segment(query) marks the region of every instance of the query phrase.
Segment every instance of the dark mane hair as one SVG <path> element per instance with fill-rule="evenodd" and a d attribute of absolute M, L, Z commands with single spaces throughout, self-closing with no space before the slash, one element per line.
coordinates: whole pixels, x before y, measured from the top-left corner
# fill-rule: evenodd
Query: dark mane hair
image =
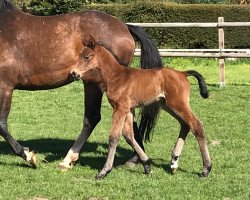
<path fill-rule="evenodd" d="M 8 0 L 0 0 L 0 11 L 9 10 L 17 10 L 17 9 L 13 3 Z"/>

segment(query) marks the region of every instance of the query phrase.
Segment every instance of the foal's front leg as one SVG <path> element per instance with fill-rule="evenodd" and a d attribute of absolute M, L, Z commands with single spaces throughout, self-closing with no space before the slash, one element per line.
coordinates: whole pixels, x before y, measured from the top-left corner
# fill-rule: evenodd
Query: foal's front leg
<path fill-rule="evenodd" d="M 121 109 L 117 109 L 113 111 L 112 124 L 112 126 L 111 131 L 109 137 L 109 143 L 108 156 L 106 160 L 105 164 L 103 168 L 98 174 L 96 177 L 96 179 L 101 179 L 103 178 L 112 170 L 114 158 L 116 150 L 117 145 L 121 134 L 123 125 L 126 117 L 127 113 L 125 110 Z"/>
<path fill-rule="evenodd" d="M 149 163 L 149 159 L 145 152 L 144 151 L 137 142 L 134 137 L 133 126 L 133 114 L 131 113 L 129 113 L 126 118 L 124 124 L 122 132 L 123 132 L 123 135 L 127 142 L 135 151 L 138 155 L 144 167 L 144 170 L 145 174 L 149 174 L 151 171 L 150 165 Z"/>

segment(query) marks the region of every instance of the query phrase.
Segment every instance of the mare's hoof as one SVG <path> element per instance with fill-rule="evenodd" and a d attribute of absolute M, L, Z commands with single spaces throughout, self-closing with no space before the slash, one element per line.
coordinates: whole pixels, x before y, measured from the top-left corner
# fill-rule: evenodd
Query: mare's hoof
<path fill-rule="evenodd" d="M 34 151 L 29 151 L 29 149 L 27 148 L 24 149 L 24 153 L 26 156 L 26 160 L 33 168 L 37 168 L 37 159 L 35 154 Z"/>
<path fill-rule="evenodd" d="M 34 152 L 32 151 L 30 152 L 31 156 L 31 160 L 29 162 L 33 168 L 37 168 L 37 158 Z"/>
<path fill-rule="evenodd" d="M 72 168 L 73 167 L 73 163 L 66 163 L 62 161 L 61 164 L 60 162 L 58 166 L 60 170 L 65 172 Z"/>

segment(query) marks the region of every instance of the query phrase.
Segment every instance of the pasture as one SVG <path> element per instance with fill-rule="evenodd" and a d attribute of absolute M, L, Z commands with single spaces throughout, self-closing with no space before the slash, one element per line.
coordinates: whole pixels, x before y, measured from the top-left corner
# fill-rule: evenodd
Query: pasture
<path fill-rule="evenodd" d="M 13 136 L 24 146 L 29 146 L 31 150 L 35 150 L 38 158 L 38 169 L 32 169 L 20 158 L 13 155 L 9 147 L 4 140 L 0 137 L 0 199 L 84 199 L 92 200 L 103 199 L 207 199 L 218 199 L 225 200 L 250 198 L 250 150 L 249 120 L 250 96 L 250 59 L 226 62 L 226 88 L 222 89 L 218 88 L 218 62 L 213 59 L 188 59 L 176 58 L 163 60 L 179 70 L 194 69 L 198 71 L 205 77 L 210 93 L 209 99 L 202 99 L 199 94 L 197 82 L 194 78 L 189 78 L 192 84 L 190 103 L 193 110 L 204 124 L 213 164 L 213 168 L 208 178 L 199 178 L 197 173 L 201 171 L 201 159 L 197 143 L 193 135 L 189 134 L 179 162 L 179 169 L 176 174 L 172 175 L 168 172 L 171 152 L 178 135 L 179 125 L 176 120 L 165 112 L 161 112 L 151 143 L 145 143 L 146 152 L 152 160 L 152 174 L 148 176 L 144 175 L 142 165 L 132 167 L 123 165 L 132 154 L 132 151 L 123 138 L 119 142 L 113 170 L 103 181 L 95 180 L 95 176 L 104 164 L 107 153 L 107 147 L 108 135 L 111 123 L 111 108 L 105 97 L 102 106 L 102 119 L 84 147 L 79 160 L 69 172 L 61 172 L 57 167 L 58 163 L 62 160 L 78 135 L 82 127 L 83 109 L 82 82 L 75 82 L 67 86 L 53 90 L 32 92 L 26 91 L 15 91 L 13 97 L 13 103 L 9 119 L 9 129 Z M 138 65 L 135 59 L 134 66 Z"/>

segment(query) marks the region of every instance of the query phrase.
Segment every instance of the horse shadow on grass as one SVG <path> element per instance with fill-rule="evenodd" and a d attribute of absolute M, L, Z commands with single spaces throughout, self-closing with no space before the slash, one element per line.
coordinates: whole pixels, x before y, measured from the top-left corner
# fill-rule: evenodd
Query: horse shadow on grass
<path fill-rule="evenodd" d="M 54 138 L 42 138 L 40 139 L 22 140 L 18 142 L 23 146 L 29 147 L 29 149 L 34 151 L 35 153 L 44 154 L 45 158 L 42 160 L 38 160 L 38 162 L 45 163 L 60 162 L 66 155 L 68 151 L 72 146 L 75 140 L 70 140 Z M 91 168 L 96 170 L 100 170 L 103 166 L 105 162 L 107 155 L 108 145 L 107 143 L 91 142 L 86 142 L 83 147 L 77 164 L 81 166 L 87 166 Z M 114 167 L 118 167 L 124 165 L 129 158 L 133 155 L 133 150 L 128 148 L 123 148 L 118 145 L 116 152 L 116 155 L 114 163 Z M 152 158 L 151 161 L 151 168 L 160 168 L 164 170 L 167 174 L 172 174 L 170 165 L 170 161 L 164 159 L 158 158 Z M 9 145 L 4 141 L 0 141 L 0 155 L 6 155 L 10 154 L 14 155 Z M 14 165 L 20 167 L 26 168 L 30 168 L 30 166 L 24 162 L 23 163 L 17 162 L 10 164 L 0 160 L 0 165 Z M 197 175 L 198 173 L 179 168 L 178 170 L 184 173 L 193 174 Z M 132 171 L 134 169 L 127 169 Z"/>
<path fill-rule="evenodd" d="M 29 147 L 29 149 L 34 151 L 35 153 L 44 154 L 45 158 L 41 160 L 38 159 L 38 162 L 46 163 L 57 162 L 59 163 L 66 155 L 68 151 L 72 146 L 75 140 L 69 140 L 53 138 L 40 138 L 42 139 L 20 140 L 18 141 L 22 146 Z M 77 164 L 84 166 L 88 166 L 94 169 L 101 169 L 105 162 L 107 156 L 108 144 L 106 143 L 90 142 L 86 142 L 83 147 Z M 131 157 L 133 153 L 132 149 L 123 148 L 118 145 L 116 152 L 115 162 L 114 163 L 114 167 L 121 166 L 119 165 L 124 165 L 127 160 Z M 6 155 L 10 154 L 14 155 L 9 145 L 4 141 L 0 141 L 0 155 Z M 24 161 L 23 164 L 17 163 L 12 164 L 21 167 L 30 167 Z M 7 164 L 1 161 L 0 160 L 0 165 Z"/>
<path fill-rule="evenodd" d="M 172 171 L 170 161 L 168 161 L 164 159 L 158 158 L 156 158 L 151 160 L 151 164 L 155 167 L 163 169 L 165 172 L 171 175 L 174 175 L 174 173 L 172 173 Z M 186 169 L 179 167 L 178 170 L 179 171 L 186 174 L 198 175 L 199 177 L 200 173 Z"/>

